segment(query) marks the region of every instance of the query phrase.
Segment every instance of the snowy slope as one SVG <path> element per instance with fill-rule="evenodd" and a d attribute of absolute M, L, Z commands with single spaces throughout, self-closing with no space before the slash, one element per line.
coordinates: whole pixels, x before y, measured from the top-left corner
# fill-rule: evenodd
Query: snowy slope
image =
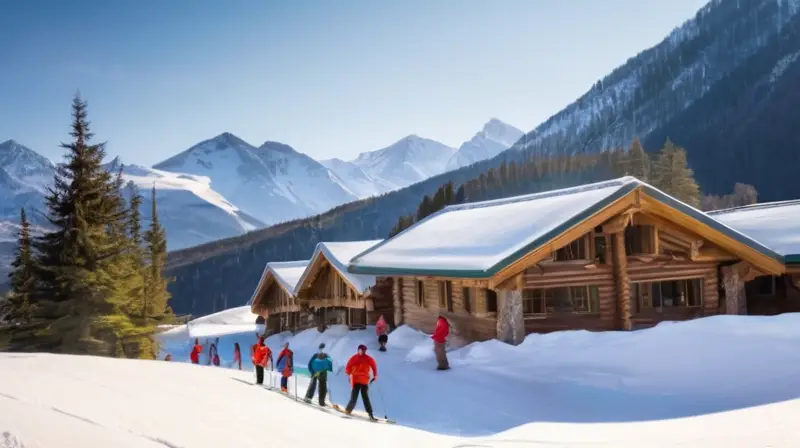
<path fill-rule="evenodd" d="M 447 163 L 446 170 L 449 171 L 481 161 L 491 158 L 514 145 L 524 134 L 522 131 L 495 118 L 494 118 L 484 125 L 483 129 L 474 136 L 468 141 L 463 143 Z"/>
<path fill-rule="evenodd" d="M 343 418 L 293 401 L 296 375 L 289 380 L 289 398 L 242 383 L 252 381 L 252 371 L 190 365 L 184 362 L 134 361 L 52 355 L 0 354 L 0 435 L 8 446 L 43 447 L 248 447 L 313 445 L 310 430 L 323 435 L 324 445 L 334 447 L 610 447 L 800 447 L 800 434 L 795 427 L 800 405 L 796 390 L 800 389 L 800 316 L 793 314 L 772 317 L 720 316 L 679 323 L 664 323 L 652 329 L 632 332 L 602 332 L 572 331 L 530 336 L 516 348 L 493 340 L 450 350 L 451 371 L 435 372 L 430 337 L 403 326 L 390 333 L 387 353 L 377 352 L 373 327 L 351 332 L 335 326 L 322 335 L 311 329 L 293 336 L 284 333 L 267 338 L 273 351 L 288 340 L 300 368 L 323 341 L 338 371 L 359 343 L 365 342 L 378 364 L 379 380 L 369 389 L 377 416 L 390 415 L 399 425 L 381 425 Z M 189 340 L 183 328 L 172 330 L 169 349 L 175 361 L 188 359 Z M 233 341 L 247 348 L 256 338 L 252 333 L 220 338 L 222 365 L 230 365 Z M 332 402 L 344 403 L 348 394 L 347 380 L 341 373 L 330 376 Z M 296 384 L 302 396 L 308 380 L 301 376 Z"/>
<path fill-rule="evenodd" d="M 347 192 L 325 167 L 285 145 L 268 141 L 259 149 L 228 133 L 224 133 L 216 137 L 202 142 L 181 153 L 158 164 L 154 168 L 174 172 L 188 173 L 209 177 L 213 188 L 246 213 L 267 224 L 273 224 L 316 214 L 357 198 Z"/>
<path fill-rule="evenodd" d="M 418 182 L 446 171 L 447 163 L 457 150 L 436 141 L 413 135 L 404 138 L 388 147 L 375 151 L 362 153 L 352 162 L 372 178 L 379 179 L 391 186 L 392 191 Z"/>
<path fill-rule="evenodd" d="M 363 171 L 359 166 L 352 162 L 348 162 L 337 158 L 319 161 L 325 166 L 341 179 L 345 187 L 354 195 L 360 198 L 365 198 L 379 195 L 392 190 L 392 185 L 385 182 L 378 178 L 374 178 Z"/>
<path fill-rule="evenodd" d="M 267 141 L 254 152 L 267 165 L 276 182 L 285 192 L 287 196 L 291 196 L 314 213 L 321 213 L 339 205 L 359 199 L 357 195 L 350 192 L 345 183 L 336 174 L 320 163 L 308 156 L 296 151 L 291 147 L 282 143 Z M 305 217 L 305 214 L 297 217 Z"/>
<path fill-rule="evenodd" d="M 192 246 L 244 233 L 262 227 L 263 223 L 244 213 L 211 188 L 208 177 L 162 171 L 137 165 L 123 165 L 123 178 L 126 183 L 132 182 L 139 188 L 144 200 L 141 209 L 145 224 L 151 217 L 152 207 L 150 189 L 155 186 L 159 218 L 167 233 L 168 250 L 173 250 Z M 106 165 L 106 169 L 114 173 L 118 171 L 120 164 L 119 158 Z"/>

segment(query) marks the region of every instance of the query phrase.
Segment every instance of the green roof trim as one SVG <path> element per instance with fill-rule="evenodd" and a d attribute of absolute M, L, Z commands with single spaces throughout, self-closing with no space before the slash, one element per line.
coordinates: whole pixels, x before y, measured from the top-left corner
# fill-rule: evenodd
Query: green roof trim
<path fill-rule="evenodd" d="M 615 192 L 582 211 L 500 261 L 486 270 L 397 268 L 373 266 L 348 265 L 347 271 L 353 273 L 380 276 L 424 276 L 470 278 L 489 278 L 501 271 L 526 254 L 533 251 L 599 212 L 603 209 L 626 196 L 639 188 L 650 197 L 703 223 L 715 230 L 783 264 L 787 262 L 800 264 L 800 255 L 783 256 L 741 233 L 725 225 L 706 214 L 640 181 L 625 183 Z M 396 236 L 411 230 L 442 213 L 447 213 L 449 209 L 445 208 L 416 223 Z M 394 238 L 389 238 L 357 255 L 354 260 L 376 250 Z"/>

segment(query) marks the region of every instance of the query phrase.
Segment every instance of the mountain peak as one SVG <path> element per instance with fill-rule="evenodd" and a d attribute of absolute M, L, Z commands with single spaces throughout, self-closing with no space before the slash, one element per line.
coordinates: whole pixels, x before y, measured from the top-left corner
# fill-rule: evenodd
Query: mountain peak
<path fill-rule="evenodd" d="M 224 144 L 232 146 L 239 146 L 241 145 L 250 146 L 249 144 L 237 136 L 229 132 L 224 132 L 200 144 L 207 142 L 212 142 L 220 144 Z"/>
<path fill-rule="evenodd" d="M 297 151 L 289 145 L 280 142 L 272 141 L 265 141 L 258 149 L 269 151 L 275 151 L 283 153 L 297 153 Z"/>

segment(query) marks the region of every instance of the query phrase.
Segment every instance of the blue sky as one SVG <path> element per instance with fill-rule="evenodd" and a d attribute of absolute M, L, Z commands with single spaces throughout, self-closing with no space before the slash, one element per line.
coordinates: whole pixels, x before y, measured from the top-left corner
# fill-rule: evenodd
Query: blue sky
<path fill-rule="evenodd" d="M 78 88 L 90 106 L 90 119 L 98 139 L 107 141 L 110 156 L 121 155 L 125 163 L 153 164 L 227 130 L 257 146 L 267 140 L 281 141 L 315 158 L 353 158 L 360 152 L 380 149 L 411 133 L 456 146 L 468 139 L 492 116 L 528 131 L 584 93 L 593 83 L 638 52 L 657 43 L 704 4 L 704 0 L 417 0 L 398 1 L 144 0 L 139 2 L 98 0 L 32 0 L 24 2 L 0 1 L 0 141 L 12 138 L 57 161 L 62 157 L 57 143 L 68 139 L 70 100 Z"/>

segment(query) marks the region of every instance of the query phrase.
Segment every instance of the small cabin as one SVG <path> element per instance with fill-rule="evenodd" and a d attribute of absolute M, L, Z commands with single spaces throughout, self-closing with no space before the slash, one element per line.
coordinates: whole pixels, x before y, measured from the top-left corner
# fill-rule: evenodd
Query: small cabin
<path fill-rule="evenodd" d="M 252 312 L 265 320 L 267 334 L 271 334 L 286 331 L 297 331 L 314 325 L 313 317 L 308 314 L 299 304 L 295 293 L 296 287 L 303 273 L 309 264 L 309 260 L 302 261 L 278 262 L 271 262 L 267 264 L 250 303 Z"/>
<path fill-rule="evenodd" d="M 800 200 L 794 200 L 750 205 L 711 212 L 710 216 L 728 226 L 759 241 L 784 257 L 787 272 L 782 275 L 765 275 L 756 277 L 746 283 L 746 306 L 747 314 L 758 315 L 774 315 L 789 312 L 800 312 Z"/>
<path fill-rule="evenodd" d="M 391 279 L 396 320 L 429 333 L 438 315 L 446 316 L 456 334 L 468 341 L 496 338 L 516 345 L 528 334 L 574 329 L 597 330 L 629 330 L 648 327 L 667 320 L 683 320 L 722 313 L 745 314 L 745 282 L 761 276 L 781 276 L 785 270 L 783 257 L 757 241 L 738 232 L 703 213 L 634 178 L 627 177 L 594 184 L 498 200 L 451 206 L 430 216 L 354 258 L 348 269 L 351 273 Z"/>
<path fill-rule="evenodd" d="M 353 257 L 377 244 L 380 240 L 367 241 L 339 242 L 319 242 L 306 269 L 299 280 L 296 289 L 297 303 L 308 309 L 313 315 L 317 326 L 322 330 L 328 326 L 339 324 L 347 325 L 352 328 L 363 328 L 370 324 L 374 324 L 382 313 L 389 324 L 393 323 L 392 313 L 391 280 L 383 279 L 379 282 L 375 276 L 354 274 L 347 271 L 347 265 Z"/>

